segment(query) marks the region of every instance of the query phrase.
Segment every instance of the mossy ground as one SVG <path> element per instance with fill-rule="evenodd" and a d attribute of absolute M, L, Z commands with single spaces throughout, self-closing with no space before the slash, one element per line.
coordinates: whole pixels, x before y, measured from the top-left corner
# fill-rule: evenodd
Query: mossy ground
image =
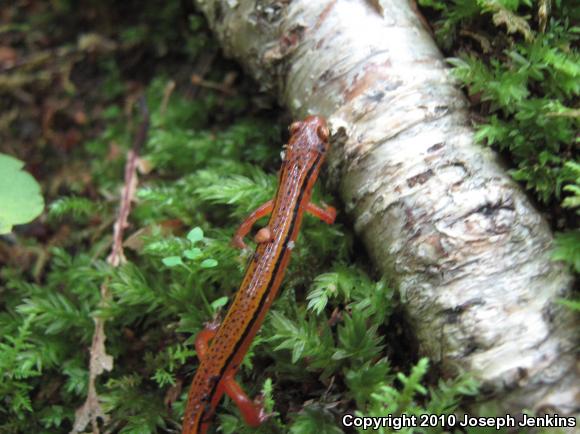
<path fill-rule="evenodd" d="M 89 0 L 44 2 L 32 0 L 5 7 L 0 16 L 0 150 L 22 159 L 42 185 L 49 210 L 42 218 L 0 239 L 0 260 L 4 263 L 0 283 L 0 432 L 70 433 L 76 412 L 87 396 L 89 353 L 96 315 L 106 319 L 107 352 L 114 357 L 114 369 L 97 378 L 97 392 L 110 419 L 104 424 L 110 432 L 135 433 L 178 432 L 188 386 L 197 365 L 192 337 L 229 301 L 242 278 L 245 258 L 228 243 L 241 218 L 274 194 L 280 149 L 290 120 L 234 63 L 223 59 L 203 20 L 187 1 L 122 2 Z M 426 360 L 417 360 L 396 307 L 396 295 L 388 282 L 375 275 L 343 214 L 332 227 L 307 217 L 281 294 L 246 359 L 238 377 L 251 396 L 263 390 L 273 417 L 256 432 L 342 433 L 338 415 L 354 410 L 366 415 L 452 413 L 463 400 L 477 392 L 470 378 L 442 379 Z M 490 53 L 475 49 L 456 69 L 469 87 L 477 111 L 488 120 L 480 128 L 480 137 L 499 146 L 514 164 L 515 176 L 524 181 L 556 228 L 571 230 L 571 214 L 559 206 L 568 187 L 575 188 L 574 109 L 578 91 L 569 77 L 578 70 L 572 27 L 556 14 L 543 34 L 533 30 L 534 40 L 502 31 L 488 40 L 498 46 Z M 141 152 L 143 167 L 124 245 L 128 263 L 116 269 L 107 264 L 126 155 L 141 120 L 136 102 L 142 92 L 146 97 L 152 121 L 148 140 Z M 474 45 L 460 38 L 462 28 L 476 33 L 493 27 L 483 6 L 468 4 L 471 15 L 454 17 L 463 2 L 442 10 L 448 30 L 444 45 L 454 51 Z M 227 433 L 255 432 L 243 425 L 235 407 L 226 399 L 213 426 Z M 520 60 L 537 47 L 551 62 L 539 60 L 541 67 Z M 498 95 L 476 90 L 478 80 L 497 80 Z M 510 111 L 496 98 L 506 92 L 501 86 L 515 89 Z M 315 201 L 338 202 L 321 184 L 315 191 Z M 525 68 L 516 84 L 505 84 L 510 68 Z M 100 305 L 100 288 L 105 282 L 112 293 L 111 303 Z M 569 245 L 563 259 L 576 262 L 577 244 Z M 517 139 L 508 142 L 498 131 Z"/>

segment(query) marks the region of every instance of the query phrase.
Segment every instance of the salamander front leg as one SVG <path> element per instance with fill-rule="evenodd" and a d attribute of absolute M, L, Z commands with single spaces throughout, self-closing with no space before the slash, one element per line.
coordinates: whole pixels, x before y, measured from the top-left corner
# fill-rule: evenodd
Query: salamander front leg
<path fill-rule="evenodd" d="M 273 200 L 269 200 L 262 205 L 249 215 L 240 226 L 236 232 L 232 240 L 232 244 L 236 247 L 243 249 L 247 247 L 243 240 L 257 220 L 271 213 L 273 209 L 274 204 Z M 328 224 L 333 224 L 337 213 L 335 208 L 326 204 L 324 209 L 312 203 L 308 203 L 306 207 L 306 212 L 318 218 Z M 258 231 L 254 239 L 256 243 L 264 243 L 272 240 L 272 233 L 268 227 L 264 227 Z"/>
<path fill-rule="evenodd" d="M 243 240 L 243 239 L 249 232 L 256 221 L 272 212 L 274 202 L 273 200 L 269 200 L 262 205 L 249 215 L 240 226 L 236 232 L 232 240 L 232 244 L 236 247 L 243 249 L 247 247 Z M 268 231 L 265 233 L 260 230 L 256 236 L 256 242 L 265 242 L 269 241 L 271 236 L 270 231 L 266 228 L 262 228 Z"/>
<path fill-rule="evenodd" d="M 337 212 L 335 208 L 326 204 L 324 209 L 310 202 L 306 207 L 306 211 L 312 215 L 318 218 L 328 224 L 333 224 L 335 220 Z"/>

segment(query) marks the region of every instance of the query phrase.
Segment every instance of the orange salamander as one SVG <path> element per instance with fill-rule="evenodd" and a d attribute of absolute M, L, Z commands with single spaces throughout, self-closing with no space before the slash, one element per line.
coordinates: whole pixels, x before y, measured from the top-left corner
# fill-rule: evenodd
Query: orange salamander
<path fill-rule="evenodd" d="M 309 116 L 303 121 L 293 123 L 290 127 L 291 136 L 283 157 L 276 196 L 253 212 L 242 224 L 234 236 L 233 244 L 241 248 L 245 247 L 243 239 L 257 219 L 271 213 L 267 226 L 259 230 L 255 239 L 258 244 L 248 266 L 242 283 L 224 319 L 219 327 L 214 323 L 198 334 L 195 344 L 200 363 L 189 392 L 183 423 L 182 434 L 206 434 L 217 405 L 225 392 L 237 404 L 246 423 L 251 426 L 257 426 L 267 418 L 259 400 L 252 401 L 233 378 L 279 290 L 305 211 L 330 224 L 334 222 L 337 211 L 328 205 L 323 209 L 310 202 L 312 191 L 329 147 L 329 132 L 324 119 L 317 116 Z"/>

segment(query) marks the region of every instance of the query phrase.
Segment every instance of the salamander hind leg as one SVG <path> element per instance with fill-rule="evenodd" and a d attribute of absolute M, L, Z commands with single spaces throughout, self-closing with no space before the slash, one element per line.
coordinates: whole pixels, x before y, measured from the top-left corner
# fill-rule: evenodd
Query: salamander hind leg
<path fill-rule="evenodd" d="M 220 324 L 218 320 L 208 323 L 206 323 L 206 327 L 201 331 L 197 334 L 195 341 L 195 346 L 198 357 L 201 360 L 205 359 L 209 348 L 209 341 L 211 341 L 217 332 Z"/>
<path fill-rule="evenodd" d="M 220 384 L 226 394 L 233 400 L 239 409 L 242 416 L 247 425 L 254 427 L 258 427 L 272 415 L 266 412 L 263 406 L 262 397 L 260 396 L 253 400 L 249 398 L 240 385 L 235 380 L 232 374 L 226 375 Z"/>

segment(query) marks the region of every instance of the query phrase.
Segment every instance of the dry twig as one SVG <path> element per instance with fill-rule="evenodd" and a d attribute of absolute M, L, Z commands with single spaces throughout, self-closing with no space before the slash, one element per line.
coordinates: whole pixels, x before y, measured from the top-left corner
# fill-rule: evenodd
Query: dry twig
<path fill-rule="evenodd" d="M 76 411 L 74 425 L 71 434 L 84 432 L 90 422 L 93 434 L 99 434 L 98 418 L 106 422 L 108 418 L 100 404 L 96 388 L 96 378 L 104 372 L 112 370 L 113 366 L 113 357 L 107 354 L 105 346 L 106 336 L 104 329 L 105 319 L 95 316 L 95 330 L 90 351 L 89 385 L 87 398 L 84 404 Z M 137 168 L 139 157 L 139 151 L 147 139 L 149 127 L 149 113 L 144 96 L 141 96 L 139 103 L 143 120 L 136 134 L 132 148 L 128 153 L 125 168 L 124 186 L 122 191 L 119 214 L 114 225 L 113 245 L 107 261 L 112 267 L 117 267 L 126 261 L 123 250 L 123 236 L 124 230 L 128 225 L 128 219 L 131 209 L 131 203 L 134 199 L 137 183 Z M 106 280 L 101 286 L 101 305 L 106 306 L 110 301 L 111 296 Z"/>

